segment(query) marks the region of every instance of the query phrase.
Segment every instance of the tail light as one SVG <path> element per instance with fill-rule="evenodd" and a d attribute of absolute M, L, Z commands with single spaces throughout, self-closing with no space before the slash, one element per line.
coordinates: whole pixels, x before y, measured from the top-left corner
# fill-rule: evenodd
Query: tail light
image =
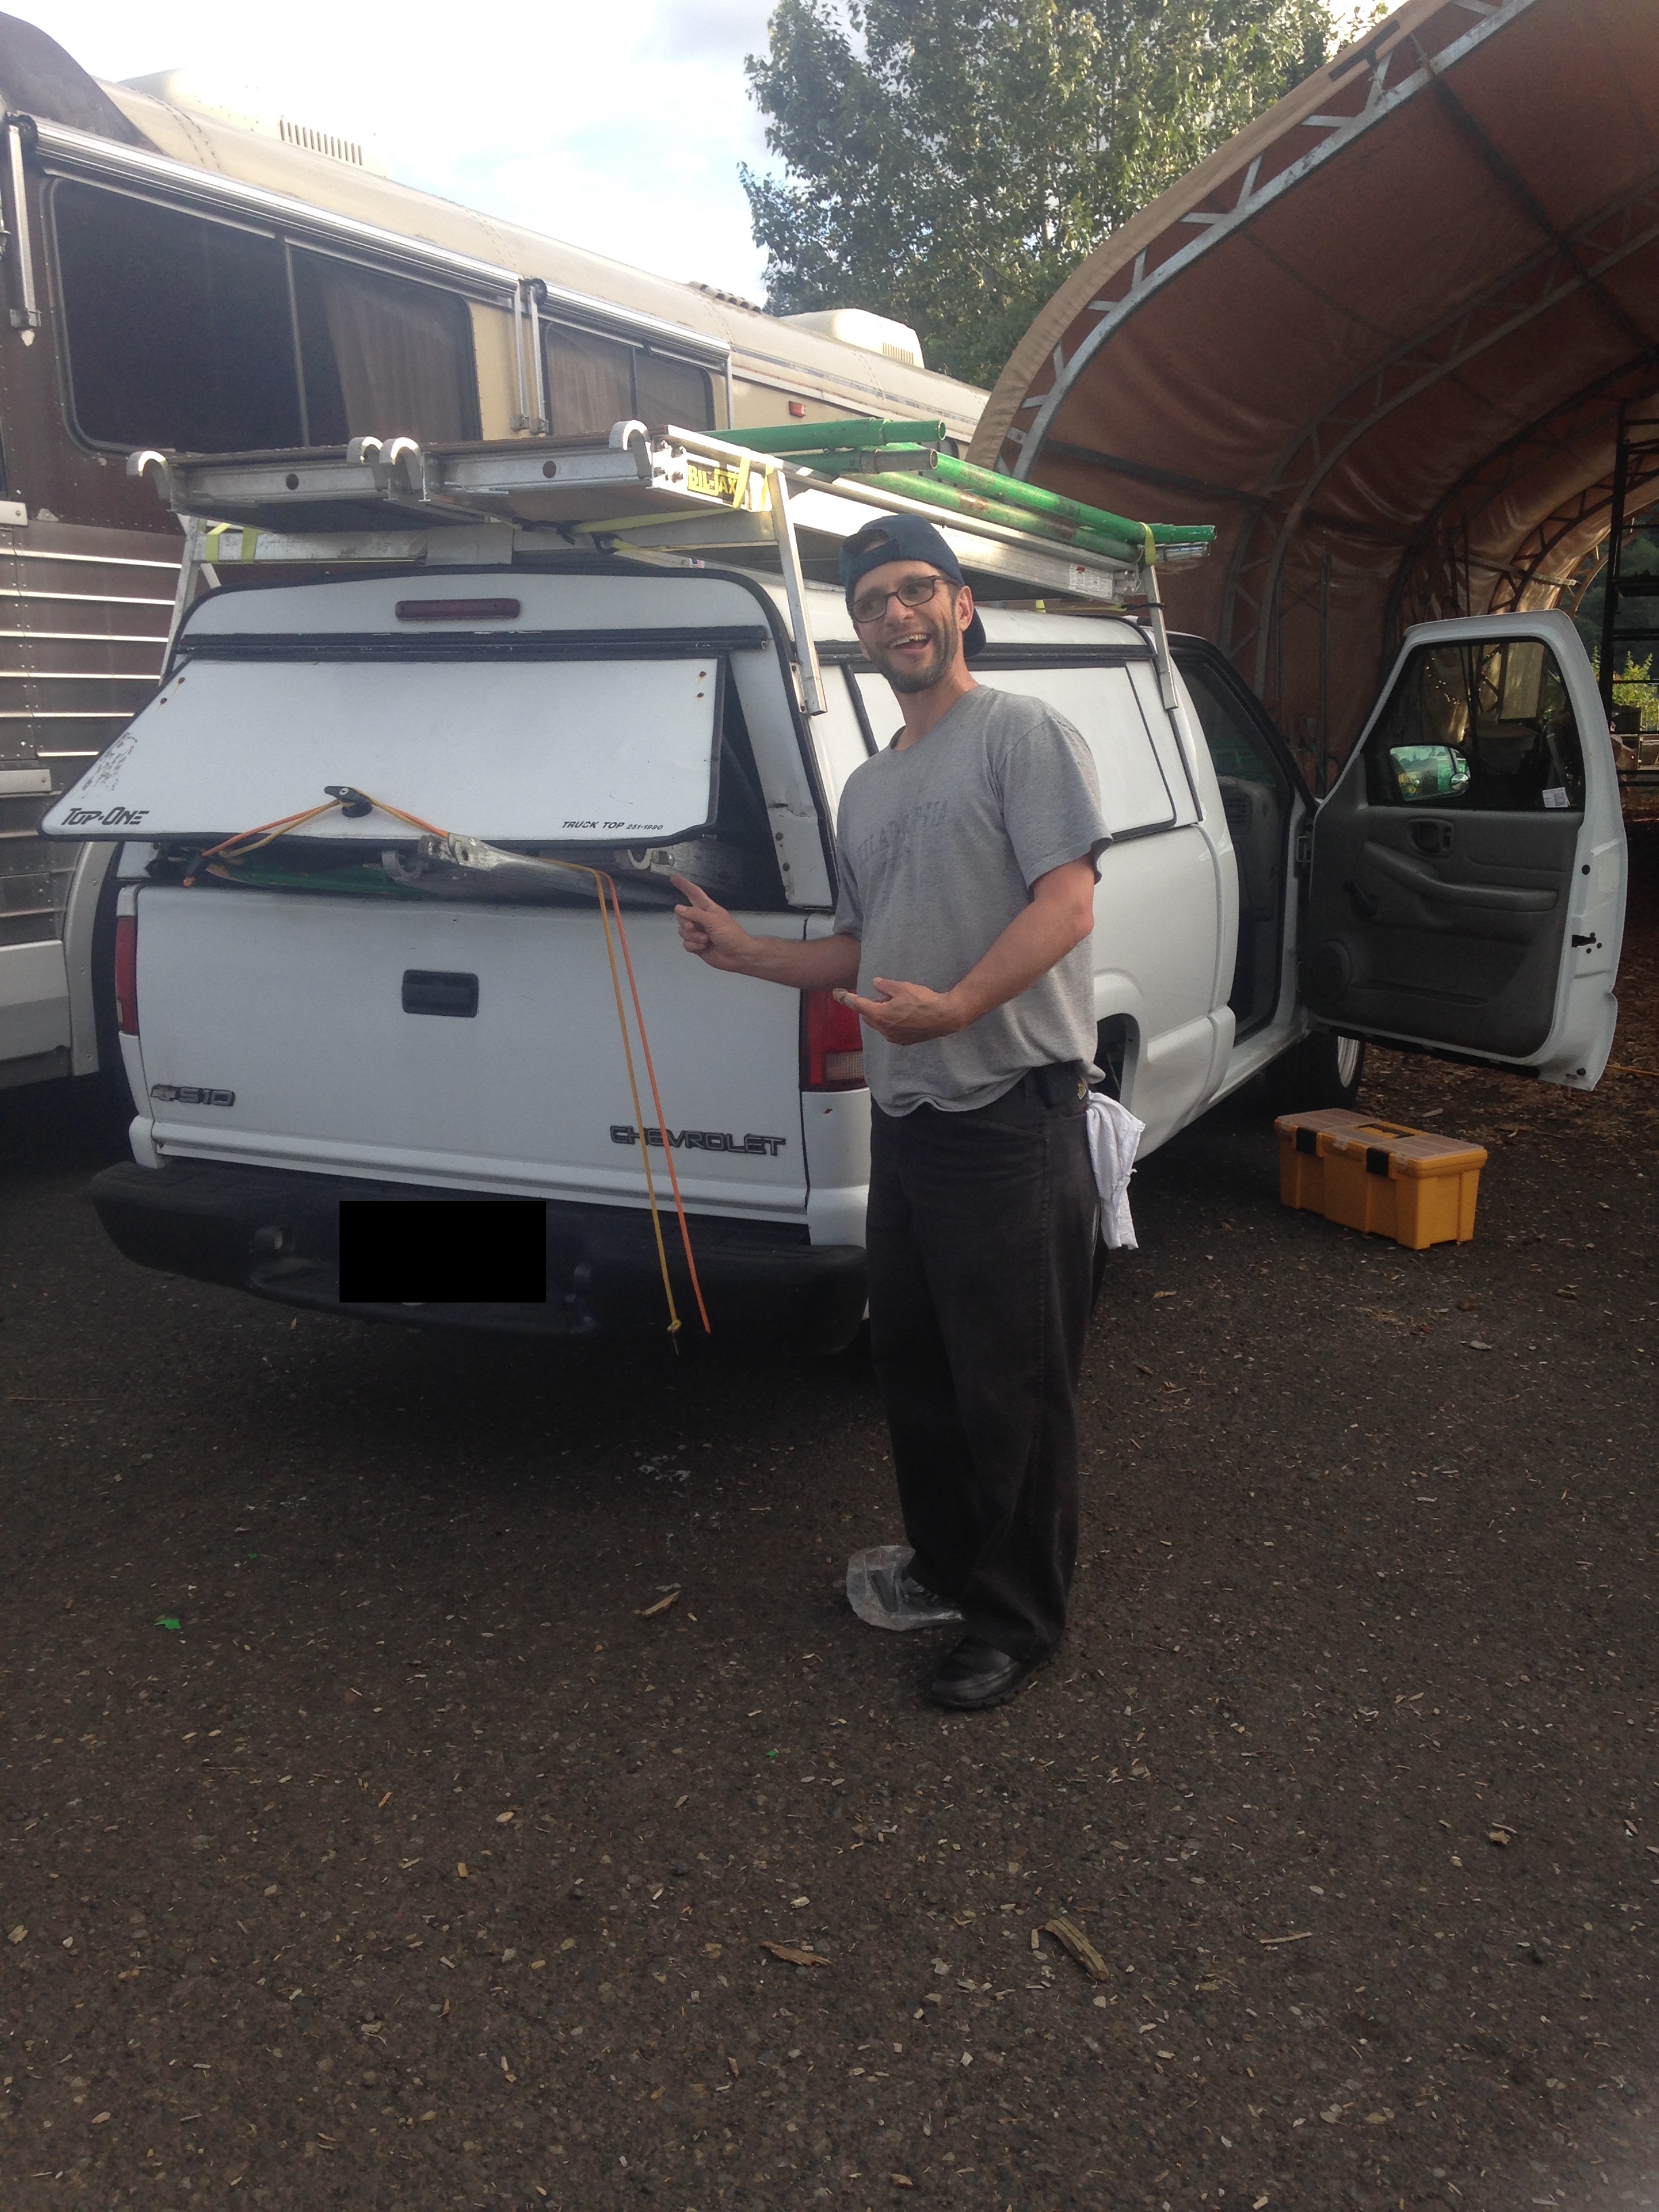
<path fill-rule="evenodd" d="M 114 985 L 118 1030 L 123 1034 L 136 1036 L 139 1034 L 137 988 L 137 915 L 121 915 L 116 921 L 114 951 Z"/>
<path fill-rule="evenodd" d="M 865 1081 L 862 1026 L 856 1012 L 836 1000 L 830 989 L 811 989 L 802 992 L 801 1085 L 804 1091 L 832 1091 L 863 1088 Z"/>

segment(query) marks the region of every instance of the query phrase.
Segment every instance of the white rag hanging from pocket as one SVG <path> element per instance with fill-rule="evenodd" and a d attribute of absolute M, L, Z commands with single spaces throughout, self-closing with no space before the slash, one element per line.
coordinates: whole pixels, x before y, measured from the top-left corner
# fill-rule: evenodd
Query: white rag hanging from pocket
<path fill-rule="evenodd" d="M 1144 1124 L 1116 1100 L 1099 1091 L 1091 1091 L 1086 1103 L 1088 1143 L 1101 1206 L 1101 1232 L 1109 1249 L 1139 1249 L 1127 1194 Z"/>

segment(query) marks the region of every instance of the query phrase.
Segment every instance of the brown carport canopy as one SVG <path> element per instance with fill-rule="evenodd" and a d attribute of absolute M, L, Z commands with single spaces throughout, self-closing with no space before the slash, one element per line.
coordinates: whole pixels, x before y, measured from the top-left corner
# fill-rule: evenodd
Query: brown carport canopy
<path fill-rule="evenodd" d="M 1111 509 L 1218 524 L 1212 559 L 1169 586 L 1171 619 L 1219 641 L 1295 742 L 1316 757 L 1346 751 L 1403 628 L 1425 617 L 1555 604 L 1607 531 L 1621 406 L 1642 414 L 1659 380 L 1659 0 L 1410 0 L 1103 243 L 1038 316 L 995 387 L 971 457 Z M 1659 451 L 1633 464 L 1659 474 Z"/>

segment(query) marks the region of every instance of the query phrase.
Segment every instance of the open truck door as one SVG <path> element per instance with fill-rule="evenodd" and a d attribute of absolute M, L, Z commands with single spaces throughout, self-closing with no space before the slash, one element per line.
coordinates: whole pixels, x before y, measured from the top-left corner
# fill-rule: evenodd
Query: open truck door
<path fill-rule="evenodd" d="M 1590 664 L 1570 618 L 1551 611 L 1466 618 L 1411 629 L 1378 705 L 1314 824 L 1309 894 L 1301 936 L 1300 985 L 1305 1005 L 1326 1025 L 1390 1045 L 1484 1060 L 1582 1089 L 1596 1083 L 1610 1054 L 1618 1011 L 1614 991 L 1625 911 L 1626 857 L 1614 759 Z"/>

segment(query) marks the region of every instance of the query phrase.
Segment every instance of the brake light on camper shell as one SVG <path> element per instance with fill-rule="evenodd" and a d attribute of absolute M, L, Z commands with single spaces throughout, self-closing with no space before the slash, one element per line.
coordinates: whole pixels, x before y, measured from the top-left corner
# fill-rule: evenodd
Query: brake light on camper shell
<path fill-rule="evenodd" d="M 837 1001 L 830 989 L 810 989 L 802 993 L 801 1083 L 803 1091 L 835 1091 L 865 1087 L 862 1029 L 858 1013 Z"/>
<path fill-rule="evenodd" d="M 115 927 L 114 956 L 114 985 L 118 1025 L 120 1034 L 136 1036 L 140 1033 L 137 991 L 137 915 L 118 916 Z"/>

